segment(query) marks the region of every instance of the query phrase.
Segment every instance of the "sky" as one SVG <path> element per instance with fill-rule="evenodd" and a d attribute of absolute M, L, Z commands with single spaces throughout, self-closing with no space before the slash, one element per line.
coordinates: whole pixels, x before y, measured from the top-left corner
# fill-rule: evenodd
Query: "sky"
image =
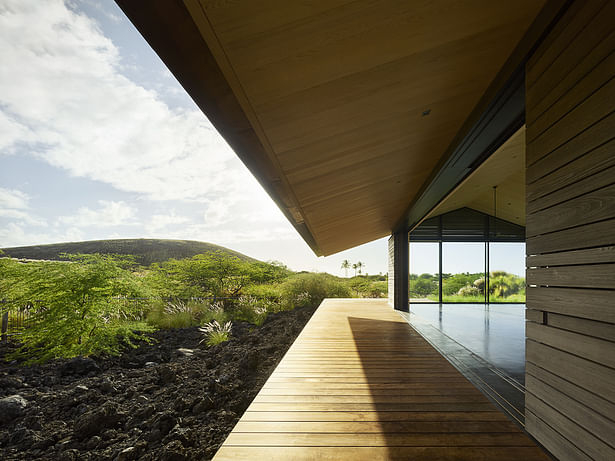
<path fill-rule="evenodd" d="M 485 268 L 484 254 L 485 248 L 483 243 L 468 243 L 444 242 L 442 253 L 443 273 L 473 273 L 484 272 Z M 489 261 L 490 271 L 502 270 L 525 278 L 525 243 L 499 243 L 490 243 L 489 252 Z M 409 248 L 409 268 L 411 273 L 420 274 L 425 273 L 434 274 L 439 272 L 439 266 L 438 243 L 418 242 L 412 242 Z"/>
<path fill-rule="evenodd" d="M 125 16 L 112 0 L 0 0 L 0 187 L 0 247 L 112 238 L 160 238 L 200 240 L 225 246 L 259 259 L 280 261 L 295 270 L 314 270 L 341 275 L 342 260 L 362 261 L 368 274 L 386 273 L 386 238 L 325 258 L 317 258 Z"/>

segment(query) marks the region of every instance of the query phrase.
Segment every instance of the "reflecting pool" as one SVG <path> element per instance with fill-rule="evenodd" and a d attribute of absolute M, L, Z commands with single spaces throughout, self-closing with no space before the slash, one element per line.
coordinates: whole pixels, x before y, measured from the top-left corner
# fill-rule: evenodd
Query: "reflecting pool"
<path fill-rule="evenodd" d="M 524 384 L 525 360 L 525 304 L 410 304 L 410 312 L 419 316 L 468 349 L 519 382 Z"/>

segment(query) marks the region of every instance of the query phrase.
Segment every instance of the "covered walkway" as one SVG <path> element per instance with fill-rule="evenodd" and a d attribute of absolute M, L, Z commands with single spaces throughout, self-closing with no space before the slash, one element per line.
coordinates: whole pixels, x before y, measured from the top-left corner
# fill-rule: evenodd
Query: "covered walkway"
<path fill-rule="evenodd" d="M 545 460 L 549 459 L 537 445 L 489 402 L 480 392 L 382 300 L 351 299 L 324 301 L 294 343 L 218 452 L 214 460 L 325 460 L 450 459 Z"/>

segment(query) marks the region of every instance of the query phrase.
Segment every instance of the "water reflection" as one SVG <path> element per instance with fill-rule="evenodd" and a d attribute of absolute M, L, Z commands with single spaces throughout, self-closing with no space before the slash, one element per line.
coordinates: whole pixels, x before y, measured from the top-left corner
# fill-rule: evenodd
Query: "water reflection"
<path fill-rule="evenodd" d="M 444 333 L 521 383 L 524 383 L 525 361 L 525 304 L 519 304 L 410 304 L 410 311 L 419 316 L 438 328 Z"/>

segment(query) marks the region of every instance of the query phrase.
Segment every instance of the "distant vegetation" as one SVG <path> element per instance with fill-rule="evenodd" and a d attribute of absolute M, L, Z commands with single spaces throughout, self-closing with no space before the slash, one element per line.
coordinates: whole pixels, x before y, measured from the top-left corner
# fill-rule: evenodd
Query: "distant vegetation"
<path fill-rule="evenodd" d="M 281 263 L 257 261 L 235 252 L 208 244 L 206 253 L 180 258 L 169 258 L 146 265 L 140 263 L 143 259 L 170 253 L 169 241 L 164 241 L 164 250 L 154 250 L 150 240 L 103 242 L 83 242 L 80 247 L 116 248 L 117 242 L 123 242 L 125 251 L 130 247 L 127 242 L 142 252 L 138 255 L 86 254 L 54 254 L 61 248 L 71 248 L 71 244 L 54 245 L 54 250 L 22 252 L 23 257 L 58 258 L 58 261 L 22 261 L 0 256 L 0 291 L 4 300 L 0 305 L 0 312 L 27 312 L 29 321 L 26 327 L 20 329 L 18 339 L 22 346 L 11 356 L 39 363 L 53 358 L 97 354 L 117 354 L 122 347 L 129 346 L 136 340 L 148 340 L 146 333 L 155 329 L 201 326 L 205 335 L 204 343 L 212 345 L 228 339 L 232 334 L 231 322 L 245 321 L 255 325 L 261 325 L 270 313 L 306 306 L 315 306 L 327 297 L 386 297 L 387 284 L 385 276 L 361 276 L 342 278 L 323 273 L 293 272 Z"/>
<path fill-rule="evenodd" d="M 188 258 L 200 254 L 204 254 L 218 251 L 247 260 L 252 259 L 238 252 L 216 245 L 204 242 L 185 240 L 151 239 L 116 239 L 112 240 L 99 240 L 51 244 L 6 248 L 1 249 L 7 257 L 41 260 L 63 260 L 63 254 L 104 254 L 129 255 L 133 257 L 138 264 L 147 266 L 153 263 L 161 263 L 171 259 L 179 259 Z"/>
<path fill-rule="evenodd" d="M 443 302 L 484 302 L 486 285 L 484 273 L 470 273 L 448 274 L 442 273 L 442 279 Z M 525 302 L 525 279 L 521 277 L 502 271 L 494 271 L 490 273 L 489 290 L 489 298 L 491 302 Z M 438 301 L 438 274 L 410 274 L 409 285 L 410 298 L 426 298 L 432 301 Z"/>

